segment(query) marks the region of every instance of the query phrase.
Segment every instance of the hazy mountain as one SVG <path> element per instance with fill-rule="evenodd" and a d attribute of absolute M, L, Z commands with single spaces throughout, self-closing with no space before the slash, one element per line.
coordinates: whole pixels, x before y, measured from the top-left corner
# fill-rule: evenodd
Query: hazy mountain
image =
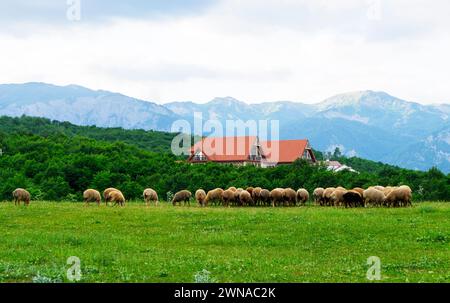
<path fill-rule="evenodd" d="M 0 115 L 17 116 L 26 115 L 44 117 L 56 120 L 69 122 L 80 125 L 95 125 L 105 127 L 115 127 L 151 129 L 169 130 L 172 122 L 178 118 L 173 112 L 162 106 L 150 102 L 146 102 L 119 94 L 100 90 L 96 91 L 73 85 L 63 87 L 40 83 L 28 83 L 19 85 L 15 84 L 0 85 Z"/>
<path fill-rule="evenodd" d="M 340 147 L 343 152 L 349 156 L 356 155 L 372 160 L 381 161 L 415 169 L 427 169 L 435 165 L 447 173 L 450 172 L 450 126 L 450 105 L 424 105 L 399 99 L 383 92 L 363 91 L 337 95 L 314 105 L 285 101 L 249 104 L 230 97 L 216 98 L 204 105 L 193 102 L 174 102 L 161 105 L 106 91 L 96 91 L 73 85 L 63 87 L 40 83 L 0 85 L 0 115 L 17 116 L 23 115 L 47 117 L 54 120 L 67 121 L 81 125 L 94 125 L 106 127 L 140 128 L 144 129 L 169 130 L 174 120 L 181 119 L 192 121 L 194 112 L 201 112 L 204 120 L 217 119 L 223 122 L 227 120 L 278 120 L 280 124 L 280 135 L 281 139 L 308 138 L 314 148 L 325 151 Z"/>

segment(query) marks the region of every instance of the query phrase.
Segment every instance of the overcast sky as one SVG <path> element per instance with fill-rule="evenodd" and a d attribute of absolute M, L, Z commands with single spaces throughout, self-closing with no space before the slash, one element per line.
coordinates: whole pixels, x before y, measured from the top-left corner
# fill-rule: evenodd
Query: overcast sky
<path fill-rule="evenodd" d="M 238 0 L 145 0 L 123 1 L 101 0 L 80 0 L 81 13 L 77 15 L 77 0 L 0 0 L 0 83 L 46 82 L 60 85 L 75 84 L 119 92 L 135 97 L 160 103 L 189 100 L 204 103 L 215 97 L 231 96 L 249 102 L 286 100 L 313 103 L 339 93 L 367 89 L 384 91 L 403 99 L 425 103 L 450 103 L 450 1 L 446 0 Z"/>

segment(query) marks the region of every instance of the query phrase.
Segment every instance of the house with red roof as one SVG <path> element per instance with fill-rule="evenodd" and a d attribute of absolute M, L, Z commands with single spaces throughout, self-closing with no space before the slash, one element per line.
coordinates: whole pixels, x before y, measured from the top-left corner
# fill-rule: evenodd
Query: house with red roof
<path fill-rule="evenodd" d="M 262 141 L 256 136 L 240 136 L 236 137 L 206 137 L 194 144 L 190 151 L 190 156 L 188 160 L 191 163 L 200 163 L 213 162 L 240 165 L 252 165 L 264 167 L 271 167 L 283 164 L 289 164 L 300 158 L 315 163 L 316 159 L 308 140 L 288 140 Z"/>

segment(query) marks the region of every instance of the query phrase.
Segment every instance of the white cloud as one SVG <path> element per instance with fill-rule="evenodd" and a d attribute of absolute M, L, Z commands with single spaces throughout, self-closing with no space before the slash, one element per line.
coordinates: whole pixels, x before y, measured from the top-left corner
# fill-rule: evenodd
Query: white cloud
<path fill-rule="evenodd" d="M 246 1 L 228 0 L 211 7 L 201 14 L 178 15 L 161 19 L 131 18 L 117 18 L 107 23 L 69 23 L 56 26 L 50 23 L 30 21 L 10 25 L 8 31 L 0 29 L 0 47 L 2 51 L 0 59 L 0 83 L 38 81 L 65 84 L 72 83 L 120 92 L 139 98 L 161 102 L 180 100 L 208 101 L 214 97 L 231 95 L 245 101 L 287 100 L 314 102 L 341 92 L 369 89 L 386 91 L 400 98 L 424 103 L 439 102 L 450 102 L 450 62 L 447 58 L 450 51 L 450 21 L 446 19 L 450 6 L 448 1 L 438 0 L 433 2 L 414 0 L 381 1 L 381 20 L 372 20 L 366 17 L 370 1 L 359 0 L 327 1 L 286 0 Z"/>

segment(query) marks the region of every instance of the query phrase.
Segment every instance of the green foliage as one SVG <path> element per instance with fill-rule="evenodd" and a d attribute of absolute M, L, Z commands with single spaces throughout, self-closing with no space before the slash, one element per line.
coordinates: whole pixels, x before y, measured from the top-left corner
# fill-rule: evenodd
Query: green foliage
<path fill-rule="evenodd" d="M 349 188 L 376 185 L 397 185 L 406 184 L 412 187 L 415 200 L 450 200 L 450 175 L 446 175 L 434 168 L 426 172 L 408 170 L 357 158 L 337 158 L 341 162 L 356 168 L 360 173 L 343 172 L 337 173 L 327 171 L 325 167 L 311 165 L 304 161 L 299 160 L 292 164 L 267 169 L 250 166 L 239 167 L 212 163 L 191 165 L 167 152 L 159 152 L 169 150 L 171 134 L 163 133 L 75 126 L 68 123 L 52 122 L 45 119 L 24 117 L 20 118 L 0 118 L 0 142 L 3 152 L 0 158 L 0 200 L 10 200 L 12 191 L 19 187 L 28 188 L 34 200 L 82 201 L 82 192 L 88 188 L 94 188 L 101 191 L 109 186 L 121 189 L 128 200 L 141 199 L 143 190 L 148 187 L 154 188 L 163 200 L 169 192 L 174 193 L 182 189 L 187 189 L 193 192 L 199 188 L 209 190 L 218 187 L 226 188 L 230 186 L 242 187 L 259 186 L 270 189 L 280 187 L 305 188 L 311 192 L 317 187 L 342 186 Z M 146 148 L 139 148 L 141 137 L 150 143 Z M 116 134 L 127 143 L 112 140 Z M 151 146 L 159 146 L 153 152 Z"/>

